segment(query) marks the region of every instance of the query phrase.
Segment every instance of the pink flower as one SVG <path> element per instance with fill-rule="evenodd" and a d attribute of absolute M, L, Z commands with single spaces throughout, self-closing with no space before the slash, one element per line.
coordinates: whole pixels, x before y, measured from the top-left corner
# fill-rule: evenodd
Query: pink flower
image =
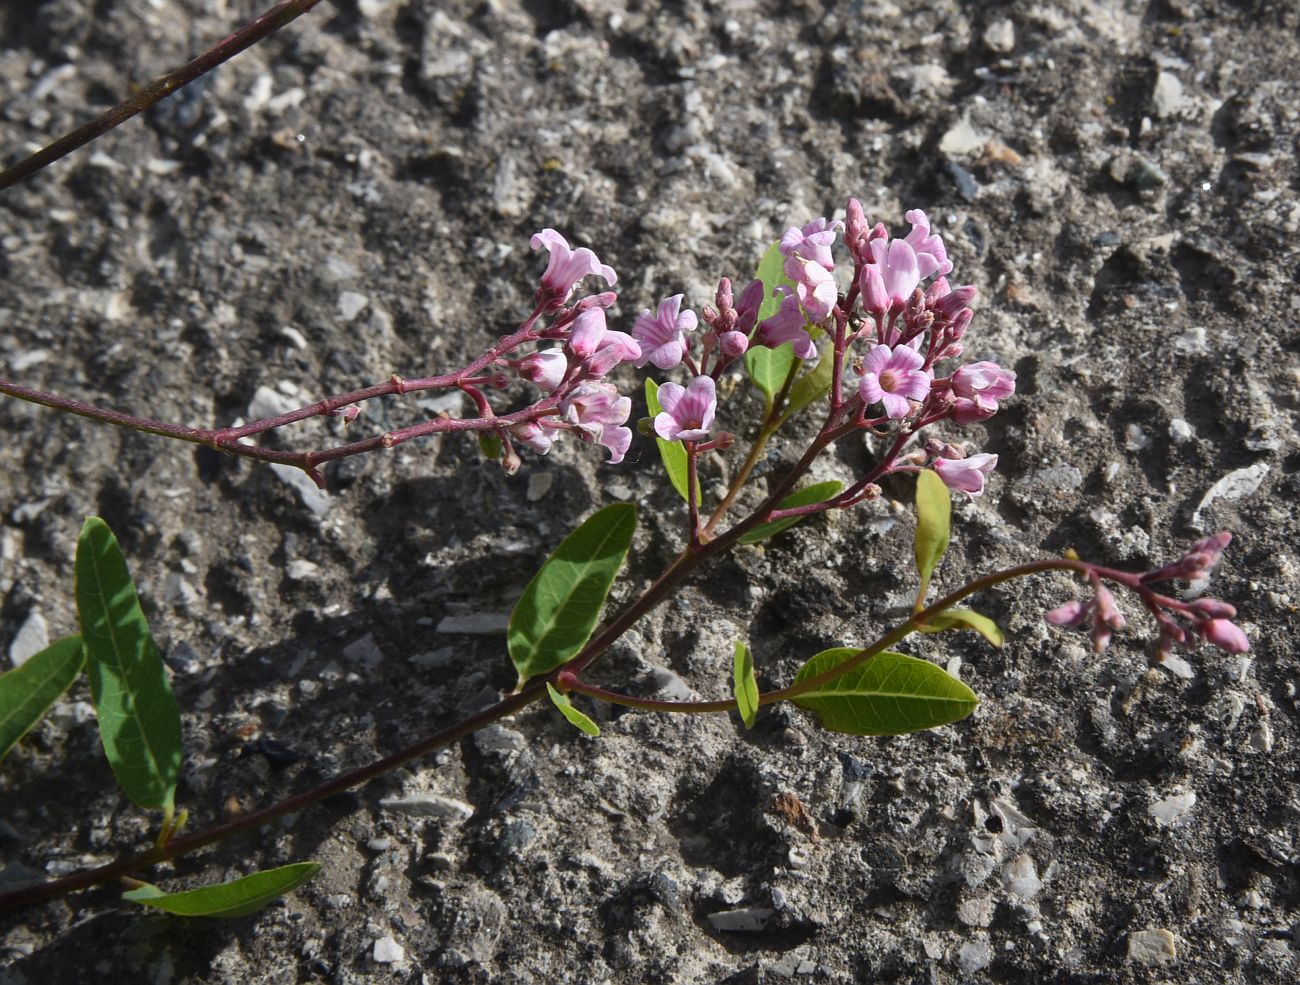
<path fill-rule="evenodd" d="M 1228 653 L 1245 653 L 1251 649 L 1248 639 L 1242 630 L 1228 619 L 1218 618 L 1197 623 L 1196 629 L 1208 642 Z"/>
<path fill-rule="evenodd" d="M 585 382 L 576 387 L 560 403 L 560 410 L 565 421 L 574 427 L 585 440 L 595 440 L 611 451 L 611 465 L 620 462 L 630 444 L 631 436 L 630 429 L 619 427 L 627 420 L 631 410 L 631 399 L 620 395 L 612 385 L 599 382 Z"/>
<path fill-rule="evenodd" d="M 799 299 L 782 287 L 775 289 L 782 294 L 782 301 L 778 312 L 760 323 L 750 344 L 776 348 L 787 342 L 792 343 L 795 355 L 802 360 L 816 357 L 817 349 L 804 327 L 804 316 L 800 310 Z"/>
<path fill-rule="evenodd" d="M 830 313 L 838 299 L 838 293 L 833 274 L 820 264 L 797 256 L 793 256 L 785 261 L 784 270 L 788 277 L 796 283 L 796 292 L 808 321 L 815 324 L 824 320 Z"/>
<path fill-rule="evenodd" d="M 931 388 L 931 374 L 921 368 L 924 361 L 920 354 L 906 344 L 895 347 L 876 345 L 864 360 L 863 375 L 859 382 L 859 393 L 866 404 L 883 403 L 888 416 L 893 419 L 905 419 L 912 411 L 911 400 L 923 401 Z"/>
<path fill-rule="evenodd" d="M 786 230 L 779 244 L 780 252 L 787 258 L 799 257 L 817 264 L 828 271 L 833 271 L 835 264 L 831 250 L 837 231 L 844 229 L 844 224 L 838 221 L 829 222 L 822 216 L 805 225 L 801 230 L 793 227 Z"/>
<path fill-rule="evenodd" d="M 982 361 L 961 367 L 952 374 L 950 381 L 952 392 L 956 396 L 951 414 L 957 424 L 964 425 L 989 419 L 997 412 L 1000 401 L 1014 394 L 1016 374 L 992 362 Z"/>
<path fill-rule="evenodd" d="M 596 376 L 603 376 L 620 363 L 639 359 L 642 352 L 641 348 L 635 340 L 627 334 L 619 331 L 607 330 L 604 334 L 588 364 L 590 372 Z"/>
<path fill-rule="evenodd" d="M 764 300 L 764 286 L 762 280 L 754 279 L 745 287 L 735 307 L 736 317 L 735 328 L 748 336 L 753 329 L 757 320 L 757 316 Z"/>
<path fill-rule="evenodd" d="M 654 422 L 655 432 L 665 440 L 697 441 L 707 437 L 714 418 L 716 407 L 716 393 L 713 378 L 706 376 L 697 376 L 685 389 L 671 382 L 665 383 L 659 388 L 658 397 L 663 412 L 657 415 Z"/>
<path fill-rule="evenodd" d="M 961 459 L 938 458 L 931 466 L 949 488 L 966 493 L 971 500 L 983 494 L 987 477 L 997 465 L 998 455 L 983 453 Z"/>
<path fill-rule="evenodd" d="M 1066 603 L 1046 613 L 1045 618 L 1050 624 L 1060 626 L 1077 626 L 1089 616 L 1089 606 L 1081 601 L 1075 600 Z"/>
<path fill-rule="evenodd" d="M 1095 653 L 1102 653 L 1109 645 L 1113 630 L 1122 629 L 1125 625 L 1125 619 L 1116 604 L 1113 594 L 1103 585 L 1097 582 L 1093 601 L 1090 606 L 1092 614 L 1092 634 Z"/>
<path fill-rule="evenodd" d="M 1200 581 L 1208 578 L 1219 561 L 1224 550 L 1232 540 L 1232 533 L 1224 531 L 1196 543 L 1178 560 L 1142 576 L 1142 582 L 1147 584 L 1155 582 L 1175 579 L 1191 581 Z"/>
<path fill-rule="evenodd" d="M 546 393 L 550 393 L 559 385 L 567 371 L 568 360 L 560 349 L 553 348 L 535 352 L 523 359 L 519 365 L 519 375 L 535 384 Z"/>
<path fill-rule="evenodd" d="M 749 346 L 749 340 L 745 332 L 739 331 L 730 331 L 722 334 L 719 339 L 719 348 L 724 357 L 728 359 L 733 359 L 745 353 Z"/>
<path fill-rule="evenodd" d="M 509 428 L 510 433 L 521 443 L 538 454 L 543 455 L 548 453 L 554 440 L 550 434 L 535 422 L 528 422 L 523 424 L 515 425 Z"/>
<path fill-rule="evenodd" d="M 571 326 L 568 347 L 571 354 L 580 360 L 585 359 L 596 352 L 607 331 L 604 308 L 592 307 L 581 311 L 573 321 Z"/>
<path fill-rule="evenodd" d="M 542 277 L 542 289 L 561 301 L 567 298 L 580 281 L 587 276 L 600 276 L 612 287 L 618 280 L 613 268 L 602 263 L 592 251 L 586 248 L 571 249 L 566 239 L 553 229 L 547 228 L 531 238 L 530 245 L 535 250 L 545 247 L 549 252 L 549 263 Z"/>
<path fill-rule="evenodd" d="M 932 234 L 929 219 L 924 211 L 918 209 L 908 211 L 903 218 L 914 227 L 904 239 L 914 251 L 922 279 L 936 272 L 945 276 L 952 270 L 952 264 L 948 259 L 943 241 L 937 234 Z"/>
<path fill-rule="evenodd" d="M 884 289 L 892 305 L 903 305 L 910 299 L 921 279 L 917 256 L 912 246 L 904 240 L 895 239 L 889 240 L 876 238 L 870 241 L 869 246 L 874 263 L 878 268 Z"/>
<path fill-rule="evenodd" d="M 682 363 L 687 348 L 685 332 L 694 330 L 698 323 L 696 312 L 689 310 L 681 311 L 683 295 L 679 294 L 661 301 L 654 316 L 647 308 L 638 316 L 633 326 L 632 335 L 641 345 L 640 355 L 636 363 L 638 369 L 650 362 L 663 371 Z"/>
<path fill-rule="evenodd" d="M 860 264 L 865 263 L 869 253 L 867 243 L 870 231 L 861 203 L 856 199 L 851 199 L 847 202 L 844 238 L 845 242 L 856 262 Z"/>
<path fill-rule="evenodd" d="M 880 265 L 875 263 L 867 263 L 862 266 L 858 280 L 863 306 L 866 312 L 875 316 L 881 316 L 888 313 L 892 303 L 889 295 L 885 288 Z"/>

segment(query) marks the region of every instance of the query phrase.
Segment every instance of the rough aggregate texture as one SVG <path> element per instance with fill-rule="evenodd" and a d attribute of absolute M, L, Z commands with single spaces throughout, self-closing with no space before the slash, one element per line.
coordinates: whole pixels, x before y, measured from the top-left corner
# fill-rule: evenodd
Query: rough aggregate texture
<path fill-rule="evenodd" d="M 1300 274 L 1300 9 L 1287 0 L 776 2 L 548 0 L 342 0 L 317 11 L 89 148 L 0 197 L 0 365 L 9 379 L 164 420 L 207 426 L 386 378 L 460 366 L 526 314 L 540 265 L 526 238 L 544 225 L 596 250 L 620 272 L 620 326 L 670 292 L 706 303 L 720 273 L 742 279 L 781 230 L 861 197 L 868 215 L 898 227 L 906 208 L 926 207 L 980 301 L 968 355 L 1015 367 L 1019 392 L 997 417 L 964 436 L 1001 456 L 991 495 L 960 509 L 943 583 L 1073 547 L 1087 558 L 1149 568 L 1220 527 L 1237 535 L 1211 591 L 1239 603 L 1252 654 L 1184 653 L 1187 676 L 1151 664 L 1140 614 L 1103 657 L 1040 617 L 1077 590 L 1062 576 L 991 591 L 979 604 L 1009 630 L 1003 650 L 951 635 L 909 641 L 908 652 L 950 662 L 984 701 L 964 723 L 886 741 L 822 733 L 800 711 L 768 708 L 751 733 L 732 717 L 666 717 L 594 708 L 604 735 L 592 742 L 540 705 L 361 790 L 158 873 L 179 887 L 306 858 L 323 863 L 320 876 L 267 911 L 232 922 L 185 922 L 130 910 L 111 887 L 0 917 L 0 983 L 151 982 L 1274 982 L 1295 981 L 1300 940 L 1300 714 L 1296 279 Z M 514 685 L 498 626 L 541 560 L 582 515 L 613 499 L 641 504 L 638 534 L 615 605 L 652 579 L 679 546 L 683 519 L 645 439 L 618 468 L 571 442 L 507 479 L 463 438 L 424 442 L 333 466 L 322 498 L 264 467 L 6 400 L 0 403 L 0 636 L 6 649 L 38 612 L 52 638 L 74 630 L 70 564 L 83 515 L 104 515 L 124 544 L 185 715 L 186 764 L 179 798 L 202 826 L 401 747 Z M 718 562 L 603 659 L 598 677 L 636 691 L 726 695 L 732 641 L 749 639 L 765 685 L 783 683 L 819 648 L 867 643 L 911 603 L 910 508 L 885 501 L 802 525 Z M 12 161 L 261 12 L 253 0 L 48 0 L 0 7 L 0 153 Z M 154 824 L 115 792 L 80 687 L 6 761 L 0 777 L 0 860 L 5 880 L 70 872 L 147 844 Z M 353 433 L 461 406 L 370 403 Z M 862 444 L 843 442 L 814 476 L 850 478 L 869 461 Z M 718 423 L 741 432 L 759 404 L 740 387 Z M 310 424 L 284 440 L 294 448 L 339 440 L 342 426 Z M 791 441 L 759 468 L 761 484 L 799 451 Z M 908 483 L 888 483 L 888 498 L 910 503 Z"/>

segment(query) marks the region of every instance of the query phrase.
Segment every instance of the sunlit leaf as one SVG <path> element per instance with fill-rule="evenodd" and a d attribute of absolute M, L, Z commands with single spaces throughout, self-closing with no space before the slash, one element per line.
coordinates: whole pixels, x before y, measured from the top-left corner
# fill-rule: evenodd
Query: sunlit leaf
<path fill-rule="evenodd" d="M 681 441 L 668 441 L 656 435 L 655 440 L 671 484 L 683 499 L 688 501 L 688 479 L 689 473 L 686 449 Z M 652 419 L 663 411 L 657 396 L 659 385 L 651 379 L 647 378 L 645 384 L 648 412 Z M 698 479 L 696 480 L 696 503 L 701 502 Z"/>
<path fill-rule="evenodd" d="M 971 610 L 960 608 L 951 608 L 930 618 L 926 625 L 919 627 L 922 632 L 936 633 L 954 629 L 969 629 L 981 634 L 993 647 L 1001 647 L 1004 641 L 1003 633 L 993 619 Z"/>
<path fill-rule="evenodd" d="M 141 607 L 124 558 L 113 534 L 101 518 L 89 517 L 79 536 L 75 566 L 75 592 L 88 672 L 103 747 L 120 787 L 139 807 L 171 809 L 182 755 L 180 715 L 158 650 Z"/>
<path fill-rule="evenodd" d="M 739 712 L 746 727 L 750 729 L 754 726 L 759 705 L 759 693 L 752 655 L 745 643 L 738 641 L 735 646 L 733 677 L 733 689 Z"/>
<path fill-rule="evenodd" d="M 42 718 L 48 709 L 73 683 L 84 665 L 83 645 L 79 635 L 58 640 L 25 661 L 21 666 L 0 675 L 0 760 Z"/>
<path fill-rule="evenodd" d="M 508 630 L 508 650 L 521 684 L 534 675 L 548 672 L 576 655 L 592 634 L 614 580 L 626 557 L 636 525 L 636 508 L 630 504 L 610 504 L 594 514 L 564 540 L 525 589 L 512 613 Z"/>
<path fill-rule="evenodd" d="M 595 722 L 573 705 L 569 695 L 561 692 L 548 682 L 546 686 L 551 701 L 566 719 L 579 730 L 591 736 L 595 737 L 600 735 L 600 731 Z"/>
<path fill-rule="evenodd" d="M 176 893 L 166 893 L 151 884 L 123 893 L 123 899 L 181 916 L 223 918 L 241 917 L 257 911 L 307 881 L 322 868 L 317 862 L 302 862 L 259 872 L 229 882 Z"/>
<path fill-rule="evenodd" d="M 776 509 L 788 509 L 823 502 L 835 496 L 842 488 L 842 483 L 837 480 L 831 480 L 814 484 L 797 491 L 781 500 Z M 808 516 L 803 515 L 785 518 L 758 526 L 741 537 L 738 542 L 742 544 L 754 544 L 774 536 Z"/>
<path fill-rule="evenodd" d="M 931 470 L 923 470 L 917 475 L 916 492 L 917 518 L 915 549 L 916 562 L 920 575 L 921 585 L 918 594 L 918 605 L 924 600 L 933 571 L 948 547 L 950 534 L 951 498 L 949 491 L 938 474 Z"/>
<path fill-rule="evenodd" d="M 831 390 L 834 362 L 833 354 L 827 349 L 822 355 L 815 368 L 797 379 L 791 389 L 783 418 L 788 419 L 799 411 L 821 399 Z"/>
<path fill-rule="evenodd" d="M 965 684 L 930 662 L 888 651 L 878 654 L 861 666 L 792 699 L 798 705 L 814 712 L 825 729 L 857 735 L 898 735 L 948 724 L 970 715 L 979 701 Z M 809 680 L 856 656 L 862 651 L 850 648 L 835 648 L 818 653 L 796 674 L 795 685 Z"/>

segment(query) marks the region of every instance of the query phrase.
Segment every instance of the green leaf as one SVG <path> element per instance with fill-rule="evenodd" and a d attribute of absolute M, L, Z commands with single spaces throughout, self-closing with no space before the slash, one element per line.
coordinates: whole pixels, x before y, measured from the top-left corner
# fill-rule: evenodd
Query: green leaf
<path fill-rule="evenodd" d="M 752 655 L 745 643 L 738 641 L 735 648 L 734 663 L 734 694 L 740 714 L 747 729 L 754 726 L 759 705 L 759 695 Z"/>
<path fill-rule="evenodd" d="M 777 505 L 777 509 L 788 509 L 823 502 L 835 496 L 842 488 L 842 483 L 836 479 L 808 486 L 782 499 Z M 772 537 L 806 517 L 796 515 L 760 525 L 742 536 L 738 542 L 742 544 L 753 544 Z"/>
<path fill-rule="evenodd" d="M 878 654 L 863 665 L 791 700 L 816 714 L 822 726 L 828 730 L 858 735 L 897 735 L 935 727 L 956 721 L 971 714 L 979 700 L 966 685 L 931 662 L 887 651 Z M 818 653 L 796 674 L 795 685 L 814 678 L 860 653 L 856 648 L 835 648 Z"/>
<path fill-rule="evenodd" d="M 950 493 L 938 474 L 931 470 L 923 470 L 917 475 L 916 500 L 918 517 L 916 530 L 915 555 L 921 582 L 918 594 L 918 607 L 922 603 L 927 592 L 932 573 L 948 547 L 950 535 L 951 503 Z"/>
<path fill-rule="evenodd" d="M 757 388 L 764 393 L 767 406 L 770 410 L 776 394 L 780 391 L 791 369 L 797 363 L 792 344 L 786 343 L 774 349 L 762 346 L 751 347 L 746 353 L 744 359 L 747 372 Z M 759 323 L 777 312 L 780 303 L 773 295 L 774 288 L 783 285 L 793 290 L 795 285 L 784 273 L 784 257 L 780 252 L 778 241 L 769 247 L 759 265 L 755 275 L 764 284 L 764 299 L 759 309 L 758 318 Z"/>
<path fill-rule="evenodd" d="M 824 397 L 831 390 L 834 364 L 833 354 L 827 349 L 821 356 L 815 368 L 797 379 L 791 388 L 786 409 L 782 420 L 787 420 L 799 411 Z"/>
<path fill-rule="evenodd" d="M 181 725 L 177 703 L 170 689 L 164 665 L 140 605 L 127 565 L 115 538 L 103 519 L 88 517 L 79 536 L 75 565 L 75 592 L 91 687 L 103 747 L 120 787 L 140 807 L 170 810 L 173 805 L 176 781 L 181 761 Z"/>
<path fill-rule="evenodd" d="M 16 668 L 0 675 L 0 760 L 41 719 L 54 701 L 70 687 L 84 666 L 84 649 L 79 635 L 57 640 Z"/>
<path fill-rule="evenodd" d="M 581 731 L 596 738 L 600 735 L 600 730 L 596 723 L 573 705 L 569 696 L 561 692 L 548 682 L 546 686 L 552 702 L 565 718 L 573 725 Z"/>
<path fill-rule="evenodd" d="M 689 472 L 685 447 L 681 441 L 668 441 L 656 435 L 656 442 L 668 476 L 674 488 L 684 500 L 688 501 L 688 478 Z M 657 396 L 659 386 L 651 379 L 647 378 L 645 385 L 647 404 L 649 415 L 653 418 L 663 411 Z M 696 479 L 696 502 L 701 503 L 699 483 Z"/>
<path fill-rule="evenodd" d="M 1004 641 L 1003 633 L 993 619 L 973 611 L 962 608 L 950 608 L 931 618 L 927 624 L 919 627 L 922 632 L 935 633 L 953 629 L 969 629 L 981 634 L 993 647 L 1001 647 Z"/>
<path fill-rule="evenodd" d="M 151 884 L 123 893 L 123 899 L 181 916 L 194 917 L 233 918 L 253 913 L 307 881 L 322 868 L 317 862 L 302 862 L 259 872 L 229 882 L 176 893 L 166 893 Z"/>
<path fill-rule="evenodd" d="M 508 650 L 521 684 L 532 676 L 548 672 L 576 655 L 592 634 L 613 582 L 626 557 L 636 525 L 636 508 L 630 504 L 612 504 L 596 512 L 564 540 L 529 584 L 512 612 L 508 630 Z"/>

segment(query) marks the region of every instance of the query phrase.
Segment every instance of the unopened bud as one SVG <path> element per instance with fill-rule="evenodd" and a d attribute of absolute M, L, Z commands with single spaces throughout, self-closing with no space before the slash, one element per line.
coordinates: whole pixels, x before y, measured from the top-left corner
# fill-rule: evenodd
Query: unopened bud
<path fill-rule="evenodd" d="M 719 282 L 715 296 L 717 307 L 719 312 L 725 312 L 733 309 L 733 292 L 730 278 L 722 277 Z"/>
<path fill-rule="evenodd" d="M 488 385 L 495 389 L 504 389 L 511 385 L 512 380 L 509 374 L 501 371 L 492 373 L 488 380 Z"/>
<path fill-rule="evenodd" d="M 749 346 L 749 340 L 746 334 L 740 331 L 729 331 L 722 334 L 719 341 L 720 351 L 729 359 L 733 359 L 745 353 Z"/>
<path fill-rule="evenodd" d="M 1248 639 L 1243 631 L 1228 619 L 1212 619 L 1199 624 L 1195 627 L 1207 641 L 1228 653 L 1244 653 L 1250 651 L 1250 645 Z"/>
<path fill-rule="evenodd" d="M 1196 613 L 1207 618 L 1216 619 L 1232 619 L 1236 617 L 1238 611 L 1231 604 L 1215 599 L 1201 599 L 1194 603 L 1191 607 Z"/>
<path fill-rule="evenodd" d="M 719 431 L 716 436 L 713 442 L 716 449 L 725 451 L 729 449 L 734 445 L 736 438 L 734 434 L 724 431 Z"/>

